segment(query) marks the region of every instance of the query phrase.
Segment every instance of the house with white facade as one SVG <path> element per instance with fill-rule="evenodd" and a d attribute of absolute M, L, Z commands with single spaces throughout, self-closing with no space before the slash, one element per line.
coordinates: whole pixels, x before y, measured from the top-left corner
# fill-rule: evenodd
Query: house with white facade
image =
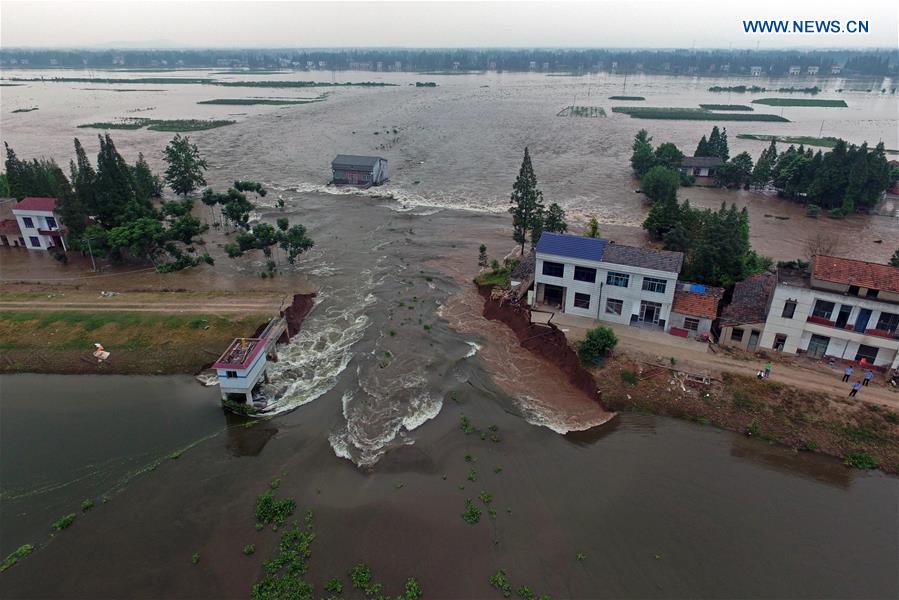
<path fill-rule="evenodd" d="M 608 240 L 546 232 L 542 234 L 537 244 L 534 277 L 535 304 L 570 314 L 628 325 L 635 325 L 669 331 L 670 315 L 679 272 L 683 261 L 683 253 L 647 249 L 615 243 Z"/>
<path fill-rule="evenodd" d="M 678 281 L 676 285 L 670 319 L 670 326 L 669 333 L 682 337 L 694 338 L 702 340 L 708 340 L 711 334 L 712 326 L 718 315 L 719 302 L 723 297 L 725 289 L 695 283 Z"/>
<path fill-rule="evenodd" d="M 821 358 L 850 363 L 864 363 L 883 369 L 899 367 L 899 268 L 857 260 L 827 256 L 814 256 L 810 272 L 780 268 L 759 348 L 773 349 L 792 354 L 803 353 L 812 358 Z"/>
<path fill-rule="evenodd" d="M 66 248 L 60 222 L 56 212 L 57 202 L 56 198 L 36 197 L 26 197 L 16 204 L 12 210 L 18 224 L 20 235 L 26 247 L 31 250 L 47 250 L 53 247 L 61 247 L 64 251 Z"/>
<path fill-rule="evenodd" d="M 681 161 L 679 171 L 685 175 L 691 175 L 695 177 L 714 177 L 717 171 L 723 164 L 722 160 L 718 157 L 700 157 L 694 156 L 692 157 L 684 157 Z"/>

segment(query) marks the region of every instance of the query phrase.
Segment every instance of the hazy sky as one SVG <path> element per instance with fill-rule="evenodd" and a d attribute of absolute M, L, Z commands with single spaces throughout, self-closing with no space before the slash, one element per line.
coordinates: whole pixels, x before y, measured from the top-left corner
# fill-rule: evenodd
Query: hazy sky
<path fill-rule="evenodd" d="M 591 2 L 247 2 L 212 1 L 176 2 L 158 1 L 81 1 L 29 2 L 0 0 L 0 43 L 4 47 L 172 46 L 179 47 L 354 47 L 371 46 L 423 47 L 736 47 L 899 47 L 899 3 L 895 0 L 595 0 Z M 744 34 L 742 24 L 743 19 L 765 19 L 868 20 L 869 34 Z"/>

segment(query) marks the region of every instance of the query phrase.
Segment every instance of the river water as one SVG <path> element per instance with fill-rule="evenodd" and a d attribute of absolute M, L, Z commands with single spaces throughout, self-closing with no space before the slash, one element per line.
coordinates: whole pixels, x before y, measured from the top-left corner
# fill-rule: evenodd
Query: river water
<path fill-rule="evenodd" d="M 50 523 L 89 496 L 99 505 L 7 576 L 14 596 L 119 595 L 201 597 L 244 596 L 259 567 L 231 555 L 252 531 L 251 504 L 269 480 L 282 475 L 284 492 L 323 514 L 322 552 L 334 566 L 365 558 L 380 567 L 390 582 L 415 572 L 433 597 L 483 597 L 489 569 L 515 565 L 553 596 L 895 596 L 898 586 L 888 558 L 895 558 L 898 487 L 896 478 L 851 472 L 836 461 L 773 448 L 732 435 L 664 419 L 620 416 L 600 428 L 611 416 L 522 349 L 503 326 L 480 319 L 480 301 L 470 285 L 480 242 L 497 260 L 512 250 L 505 208 L 523 146 L 529 145 L 547 200 L 561 202 L 576 223 L 594 213 L 617 241 L 639 242 L 645 207 L 635 198 L 627 164 L 632 136 L 641 126 L 690 150 L 707 125 L 684 121 L 640 121 L 616 114 L 594 119 L 555 117 L 566 104 L 613 105 L 606 97 L 623 92 L 623 81 L 613 76 L 553 77 L 531 74 L 432 76 L 439 88 L 415 88 L 413 74 L 340 73 L 338 80 L 382 80 L 401 84 L 387 89 L 335 89 L 320 103 L 286 107 L 197 105 L 203 99 L 259 96 L 312 97 L 319 91 L 182 85 L 164 86 L 35 83 L 2 89 L 4 137 L 22 157 L 45 155 L 67 164 L 76 134 L 92 153 L 96 141 L 77 124 L 131 116 L 159 118 L 235 118 L 235 126 L 191 134 L 210 161 L 209 183 L 220 188 L 237 178 L 262 180 L 272 192 L 258 206 L 257 216 L 268 223 L 281 216 L 306 225 L 317 245 L 293 266 L 281 264 L 281 279 L 319 290 L 315 308 L 271 370 L 270 394 L 278 398 L 279 415 L 250 429 L 221 413 L 215 388 L 204 388 L 187 378 L 4 377 L 0 382 L 3 554 L 23 543 L 45 543 Z M 890 82 L 829 82 L 823 97 L 847 97 L 849 109 L 785 109 L 793 123 L 731 123 L 731 150 L 759 152 L 764 144 L 735 139 L 736 132 L 816 135 L 824 119 L 824 134 L 897 146 L 895 96 L 834 90 L 890 87 Z M 781 260 L 802 255 L 802 209 L 761 194 L 694 188 L 683 192 L 696 204 L 711 206 L 730 199 L 750 207 L 754 245 Z M 493 525 L 502 542 L 458 528 L 465 478 L 464 453 L 475 448 L 503 466 L 495 481 L 515 519 Z M 647 106 L 693 106 L 701 102 L 744 103 L 752 96 L 709 94 L 710 79 L 629 77 L 626 93 L 647 96 Z M 371 194 L 327 188 L 328 162 L 335 153 L 380 153 L 390 160 L 392 181 Z M 899 239 L 895 217 L 879 216 L 825 224 L 853 244 L 847 254 L 879 260 L 889 255 Z M 170 133 L 113 131 L 118 148 L 132 160 L 140 150 L 157 169 Z M 263 262 L 259 255 L 231 262 L 221 250 L 227 236 L 211 232 L 208 247 L 223 281 L 255 277 Z M 498 424 L 504 441 L 494 445 L 464 437 L 457 426 L 462 413 L 481 423 Z M 115 566 L 116 580 L 82 570 L 88 553 Z M 201 547 L 216 559 L 193 571 L 185 570 L 190 553 Z M 572 556 L 581 550 L 596 560 L 579 566 Z M 342 549 L 350 539 L 359 548 L 350 558 Z M 12 115 L 9 110 L 28 105 L 40 110 Z M 51 569 L 56 577 L 36 580 L 39 569 Z M 304 78 L 301 74 L 243 78 Z M 256 545 L 271 547 L 271 534 Z"/>

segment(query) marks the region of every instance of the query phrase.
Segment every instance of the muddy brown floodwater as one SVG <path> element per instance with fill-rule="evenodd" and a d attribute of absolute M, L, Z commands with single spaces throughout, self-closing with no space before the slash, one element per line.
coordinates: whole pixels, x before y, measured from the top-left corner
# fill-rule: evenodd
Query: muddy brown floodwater
<path fill-rule="evenodd" d="M 690 149 L 706 127 L 688 122 L 636 121 L 615 113 L 599 119 L 558 118 L 558 109 L 574 101 L 605 106 L 622 85 L 616 77 L 548 78 L 531 74 L 436 77 L 438 88 L 414 88 L 415 74 L 343 74 L 347 80 L 388 79 L 402 85 L 385 89 L 335 89 L 324 102 L 284 107 L 243 107 L 235 125 L 190 135 L 210 160 L 209 183 L 221 189 L 237 178 L 261 180 L 270 191 L 253 216 L 272 224 L 279 216 L 306 225 L 316 246 L 265 283 L 261 254 L 230 261 L 221 248 L 230 235 L 211 232 L 207 246 L 217 265 L 152 279 L 170 289 L 268 289 L 290 294 L 315 292 L 314 306 L 271 368 L 268 395 L 279 402 L 275 417 L 248 428 L 222 413 L 215 390 L 178 378 L 1 377 L 2 471 L 0 551 L 5 554 L 28 542 L 39 549 L 0 577 L 2 597 L 245 598 L 277 543 L 278 532 L 254 529 L 254 499 L 279 477 L 278 493 L 315 512 L 318 537 L 313 544 L 310 577 L 317 586 L 364 560 L 393 595 L 408 575 L 418 577 L 428 598 L 492 598 L 488 577 L 502 567 L 514 583 L 557 598 L 740 597 L 896 597 L 898 479 L 877 473 L 859 473 L 825 457 L 800 455 L 727 433 L 662 418 L 609 414 L 561 373 L 524 350 L 506 325 L 482 318 L 483 302 L 472 284 L 480 242 L 498 260 L 512 248 L 506 207 L 523 146 L 529 145 L 546 199 L 563 204 L 575 225 L 595 213 L 612 239 L 640 243 L 644 209 L 626 165 L 632 137 L 640 127 Z M 35 83 L 3 90 L 4 105 L 35 104 L 40 111 L 3 116 L 3 136 L 22 158 L 43 155 L 67 164 L 75 134 L 92 154 L 97 143 L 77 124 L 126 116 L 138 108 L 154 118 L 208 118 L 228 115 L 234 108 L 195 104 L 215 97 L 257 97 L 263 90 L 180 85 L 159 92 L 111 93 L 106 85 Z M 682 195 L 703 207 L 733 200 L 749 206 L 756 249 L 780 259 L 796 259 L 802 234 L 813 225 L 838 231 L 853 242 L 849 255 L 883 260 L 899 240 L 894 216 L 812 221 L 796 206 L 758 194 L 691 188 Z M 792 124 L 736 123 L 729 128 L 732 152 L 761 150 L 763 143 L 736 140 L 736 132 L 815 134 L 826 118 L 825 134 L 896 145 L 894 100 L 858 93 L 843 112 L 786 110 Z M 384 154 L 391 162 L 392 183 L 364 193 L 327 188 L 328 163 L 337 152 Z M 703 91 L 715 82 L 650 77 L 630 81 L 628 90 L 672 107 L 727 100 Z M 130 161 L 141 150 L 156 169 L 170 134 L 117 130 L 112 137 Z M 483 491 L 492 495 L 497 515 L 470 526 L 460 518 L 465 502 Z M 68 529 L 50 536 L 50 522 L 78 508 L 85 497 L 97 503 Z M 499 441 L 460 431 L 462 414 L 483 431 L 495 424 Z M 110 280 L 140 287 L 144 275 L 110 273 Z M 22 257 L 12 276 L 22 278 L 36 266 Z M 310 90 L 278 90 L 278 96 L 306 96 Z M 245 557 L 240 548 L 252 542 L 257 554 Z"/>

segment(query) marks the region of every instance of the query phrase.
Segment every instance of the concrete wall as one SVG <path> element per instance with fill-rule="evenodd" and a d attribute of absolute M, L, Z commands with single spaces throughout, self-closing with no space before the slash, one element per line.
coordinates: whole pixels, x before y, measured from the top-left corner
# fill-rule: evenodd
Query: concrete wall
<path fill-rule="evenodd" d="M 18 223 L 21 233 L 21 237 L 24 238 L 26 247 L 31 250 L 45 250 L 55 245 L 54 239 L 50 236 L 40 234 L 38 230 L 42 229 L 46 230 L 59 228 L 59 220 L 52 212 L 24 210 L 14 209 L 14 214 Z M 47 216 L 56 219 L 56 227 L 50 227 L 47 222 Z M 26 217 L 31 219 L 32 227 L 27 227 L 25 220 Z M 37 246 L 35 246 L 33 238 L 37 238 Z"/>
<path fill-rule="evenodd" d="M 880 348 L 874 366 L 891 367 L 899 366 L 899 339 L 866 334 L 808 321 L 817 300 L 833 302 L 835 306 L 830 319 L 835 320 L 842 305 L 852 306 L 846 326 L 854 325 L 861 309 L 868 309 L 872 311 L 866 330 L 875 329 L 882 312 L 899 313 L 899 305 L 825 291 L 780 283 L 776 286 L 760 346 L 764 349 L 772 349 L 776 334 L 787 335 L 783 351 L 792 354 L 807 350 L 812 333 L 830 338 L 825 355 L 847 360 L 854 360 L 860 344 Z M 781 317 L 786 300 L 792 300 L 798 303 L 792 318 Z"/>
<path fill-rule="evenodd" d="M 759 343 L 763 336 L 765 323 L 753 323 L 751 324 L 743 324 L 735 326 L 730 326 L 722 327 L 721 335 L 718 341 L 719 345 L 737 348 L 745 351 L 754 350 L 759 347 L 749 349 L 749 342 L 753 330 L 759 332 Z M 734 329 L 743 331 L 742 339 L 738 342 L 731 339 Z"/>
<path fill-rule="evenodd" d="M 707 318 L 697 317 L 672 311 L 670 314 L 670 327 L 675 327 L 685 329 L 684 322 L 686 318 L 698 319 L 699 323 L 697 331 L 689 331 L 689 337 L 700 337 L 703 333 L 707 334 L 711 332 L 712 320 Z"/>
<path fill-rule="evenodd" d="M 538 253 L 536 258 L 535 275 L 535 283 L 537 287 L 537 301 L 542 302 L 543 295 L 540 283 L 566 288 L 564 313 L 624 324 L 630 324 L 631 315 L 639 315 L 641 300 L 661 303 L 660 318 L 665 321 L 665 331 L 670 327 L 670 314 L 677 278 L 677 273 L 666 272 L 601 262 L 574 259 Z M 664 293 L 642 291 L 643 277 L 649 277 L 666 280 L 666 288 Z M 597 274 L 595 283 L 574 280 L 575 265 L 596 269 Z M 628 288 L 611 286 L 606 283 L 608 272 L 628 273 L 629 277 Z M 543 265 L 545 261 L 564 264 L 564 274 L 562 278 L 543 275 Z M 611 298 L 623 301 L 622 315 L 610 314 L 606 312 L 606 301 Z M 574 306 L 575 293 L 586 294 L 590 296 L 588 309 Z"/>

